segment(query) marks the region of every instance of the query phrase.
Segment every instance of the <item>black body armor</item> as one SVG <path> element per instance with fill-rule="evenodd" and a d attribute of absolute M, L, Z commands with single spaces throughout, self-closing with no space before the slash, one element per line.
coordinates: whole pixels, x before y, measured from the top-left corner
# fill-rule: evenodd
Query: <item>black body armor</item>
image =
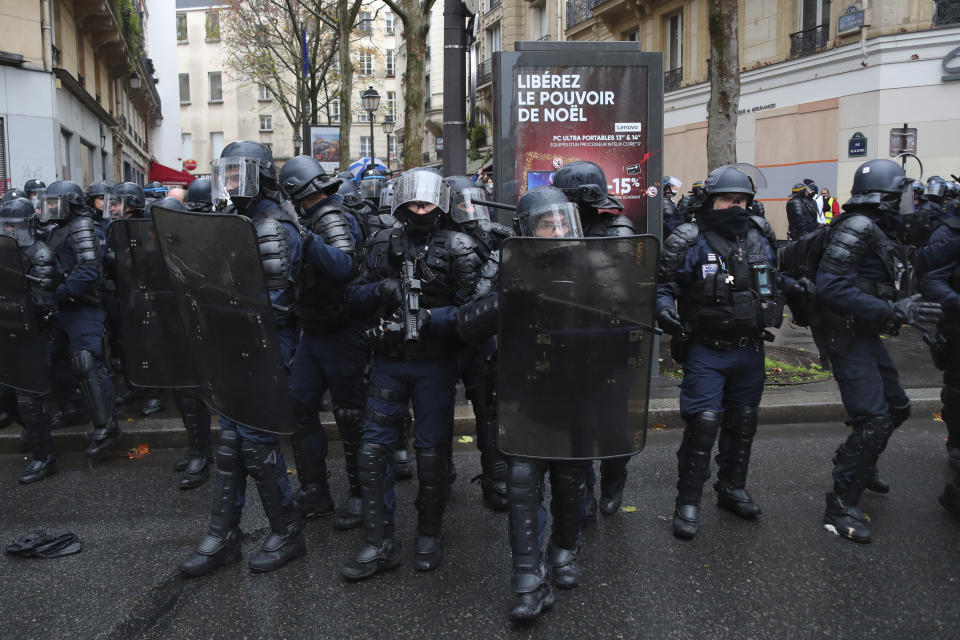
<path fill-rule="evenodd" d="M 597 215 L 588 217 L 581 214 L 581 223 L 583 227 L 583 233 L 585 237 L 623 237 L 636 235 L 633 225 L 630 219 L 623 215 L 600 212 Z"/>
<path fill-rule="evenodd" d="M 345 309 L 345 293 L 349 278 L 339 282 L 332 280 L 307 261 L 303 259 L 296 283 L 296 306 L 297 314 L 304 328 L 319 331 L 336 329 L 344 326 L 347 320 Z M 341 250 L 354 258 L 354 245 L 349 224 L 342 209 L 335 204 L 321 207 L 304 223 L 307 228 L 322 238 L 327 245 Z"/>
<path fill-rule="evenodd" d="M 102 304 L 104 277 L 99 251 L 100 245 L 96 232 L 94 219 L 85 215 L 74 215 L 65 225 L 57 227 L 50 233 L 49 247 L 56 257 L 57 267 L 61 277 L 66 278 L 78 266 L 95 265 L 100 272 L 100 279 L 95 285 L 88 287 L 81 297 L 82 302 L 95 305 Z M 70 247 L 71 253 L 64 251 L 66 246 Z"/>

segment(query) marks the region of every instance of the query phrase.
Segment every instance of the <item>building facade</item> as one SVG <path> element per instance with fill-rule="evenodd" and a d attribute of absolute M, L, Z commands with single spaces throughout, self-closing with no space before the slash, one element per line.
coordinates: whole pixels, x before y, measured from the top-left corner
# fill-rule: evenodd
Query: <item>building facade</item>
<path fill-rule="evenodd" d="M 145 48 L 143 34 L 149 15 L 142 0 L 104 0 L 23 2 L 19 0 L 0 0 L 0 21 L 4 26 L 4 42 L 0 56 L 0 190 L 22 186 L 27 179 L 38 178 L 48 183 L 58 180 L 70 180 L 85 185 L 102 178 L 143 182 L 151 166 L 150 131 L 161 119 L 160 101 L 155 86 L 152 63 Z"/>
<path fill-rule="evenodd" d="M 224 41 L 227 35 L 220 30 L 228 28 L 220 19 L 227 7 L 207 0 L 176 0 L 177 46 L 181 132 L 180 160 L 186 170 L 195 175 L 209 174 L 211 161 L 218 157 L 224 145 L 236 140 L 253 140 L 270 146 L 278 165 L 293 156 L 295 151 L 295 137 L 301 138 L 299 128 L 291 125 L 269 89 L 241 76 L 228 65 L 230 52 Z M 380 124 L 388 115 L 398 121 L 396 57 L 393 15 L 383 4 L 373 3 L 364 7 L 359 15 L 352 45 L 355 70 L 351 100 L 353 119 L 350 134 L 351 157 L 357 158 L 368 155 L 371 148 L 370 119 L 362 108 L 360 93 L 370 87 L 375 88 L 382 98 L 375 114 L 372 147 L 377 156 L 386 161 L 387 139 Z M 333 97 L 311 120 L 313 124 L 323 126 L 340 126 L 340 98 Z M 392 161 L 396 156 L 396 138 L 391 136 Z"/>

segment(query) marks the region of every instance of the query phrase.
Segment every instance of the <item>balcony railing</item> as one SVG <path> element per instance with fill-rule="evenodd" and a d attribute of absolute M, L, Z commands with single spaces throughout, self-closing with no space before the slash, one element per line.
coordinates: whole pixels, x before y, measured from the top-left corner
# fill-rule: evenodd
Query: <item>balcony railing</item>
<path fill-rule="evenodd" d="M 481 61 L 478 66 L 477 79 L 477 87 L 481 86 L 491 82 L 492 74 L 492 60 L 488 58 L 488 59 Z"/>
<path fill-rule="evenodd" d="M 790 35 L 791 43 L 790 57 L 800 57 L 813 54 L 821 50 L 827 46 L 829 37 L 829 22 L 818 26 L 794 33 Z"/>
<path fill-rule="evenodd" d="M 935 6 L 933 22 L 935 26 L 944 26 L 960 24 L 960 0 L 935 0 Z"/>
<path fill-rule="evenodd" d="M 669 91 L 677 89 L 681 86 L 683 75 L 683 66 L 664 72 L 664 91 Z"/>
<path fill-rule="evenodd" d="M 572 27 L 592 17 L 592 12 L 593 0 L 567 0 L 566 10 L 567 12 L 567 28 Z"/>

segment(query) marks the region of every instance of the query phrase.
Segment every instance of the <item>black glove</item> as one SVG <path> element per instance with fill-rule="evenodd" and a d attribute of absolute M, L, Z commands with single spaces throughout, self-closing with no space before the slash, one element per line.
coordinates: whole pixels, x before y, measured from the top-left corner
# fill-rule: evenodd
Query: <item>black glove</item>
<path fill-rule="evenodd" d="M 657 320 L 659 325 L 662 330 L 672 335 L 676 335 L 684 332 L 685 330 L 678 313 L 675 307 L 671 305 L 661 308 L 657 313 Z"/>
<path fill-rule="evenodd" d="M 397 279 L 387 279 L 382 282 L 379 288 L 379 297 L 382 303 L 389 309 L 393 309 L 400 305 L 403 300 L 401 282 Z"/>
<path fill-rule="evenodd" d="M 431 314 L 429 309 L 420 309 L 417 313 L 417 322 L 418 330 L 422 332 L 429 328 L 432 318 Z"/>
<path fill-rule="evenodd" d="M 892 313 L 888 320 L 889 328 L 895 330 L 904 324 L 914 325 L 925 322 L 932 323 L 938 322 L 943 316 L 941 304 L 933 302 L 923 302 L 921 293 L 901 299 L 893 303 Z"/>
<path fill-rule="evenodd" d="M 806 296 L 814 296 L 816 288 L 814 283 L 805 277 L 802 277 L 797 280 L 787 289 L 785 293 L 788 298 L 796 298 Z"/>

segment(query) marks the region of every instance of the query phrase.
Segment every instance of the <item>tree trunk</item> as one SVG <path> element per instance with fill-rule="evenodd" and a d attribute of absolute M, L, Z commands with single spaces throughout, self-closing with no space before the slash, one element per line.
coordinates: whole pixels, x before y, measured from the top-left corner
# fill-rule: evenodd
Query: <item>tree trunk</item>
<path fill-rule="evenodd" d="M 404 21 L 404 36 L 406 48 L 406 66 L 402 78 L 405 91 L 405 102 L 402 159 L 404 168 L 413 168 L 422 164 L 422 156 L 425 121 L 425 86 L 424 77 L 426 53 L 427 30 L 429 15 L 417 10 L 410 10 Z"/>
<path fill-rule="evenodd" d="M 352 82 L 353 76 L 353 68 L 350 56 L 350 43 L 353 21 L 350 15 L 349 0 L 337 0 L 337 21 L 339 33 L 338 46 L 341 75 L 341 84 L 339 94 L 340 108 L 339 166 L 341 171 L 346 171 L 352 161 L 350 146 L 350 135 L 352 119 L 351 99 L 353 88 Z"/>
<path fill-rule="evenodd" d="M 738 0 L 711 0 L 709 7 L 709 29 L 711 48 L 711 70 L 710 75 L 711 91 L 708 107 L 707 152 L 708 170 L 736 162 L 737 113 L 740 94 L 739 52 L 738 39 Z"/>

